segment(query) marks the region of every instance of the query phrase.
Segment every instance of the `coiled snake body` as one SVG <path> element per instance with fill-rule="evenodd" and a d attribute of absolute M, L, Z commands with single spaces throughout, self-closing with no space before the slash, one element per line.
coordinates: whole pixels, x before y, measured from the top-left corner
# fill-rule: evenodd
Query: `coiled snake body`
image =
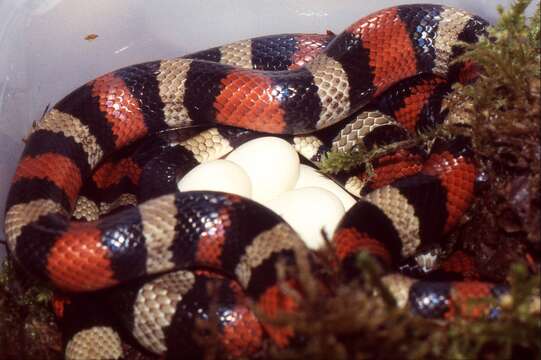
<path fill-rule="evenodd" d="M 139 140 L 169 129 L 223 125 L 276 134 L 309 134 L 337 123 L 378 98 L 406 129 L 415 130 L 416 124 L 410 121 L 424 111 L 422 104 L 430 103 L 428 93 L 459 77 L 461 65 L 449 65 L 459 52 L 458 41 L 473 42 L 485 31 L 486 23 L 480 18 L 450 7 L 422 4 L 388 8 L 358 20 L 339 35 L 284 35 L 253 39 L 179 58 L 134 65 L 101 76 L 70 93 L 40 120 L 28 138 L 7 200 L 5 226 L 10 253 L 28 270 L 67 292 L 89 292 L 118 286 L 115 304 L 124 309 L 123 318 L 137 340 L 152 352 L 200 354 L 191 336 L 196 318 L 210 309 L 207 283 L 217 284 L 218 311 L 224 348 L 234 356 L 249 355 L 258 349 L 265 334 L 280 346 L 287 346 L 295 336 L 291 329 L 259 322 L 243 300 L 245 295 L 255 302 L 266 316 L 272 317 L 279 311 L 295 311 L 296 303 L 279 289 L 276 265 L 279 260 L 293 267 L 307 250 L 300 239 L 280 217 L 257 203 L 231 194 L 207 192 L 172 193 L 175 174 L 161 172 L 164 158 L 183 171 L 205 159 L 196 142 L 201 141 L 211 148 L 219 143 L 215 156 L 236 146 L 235 141 L 224 143 L 223 138 L 237 139 L 242 131 L 215 129 L 202 133 L 203 140 L 184 140 L 166 149 L 159 161 L 148 160 L 144 147 L 139 158 L 121 155 Z M 397 180 L 386 180 L 387 167 L 368 193 L 345 216 L 332 239 L 339 259 L 347 274 L 355 275 L 354 258 L 359 251 L 366 251 L 389 269 L 427 245 L 437 241 L 456 224 L 472 199 L 475 170 L 469 159 L 467 139 L 458 139 L 435 147 L 426 162 Z M 427 284 L 393 274 L 386 276 L 389 287 L 397 289 L 399 303 L 408 303 L 416 312 L 430 316 L 443 316 L 451 310 L 453 296 L 472 292 L 497 295 L 501 288 L 481 283 L 449 283 Z M 67 357 L 84 357 L 85 351 L 103 351 L 100 356 L 117 357 L 119 344 L 96 317 L 87 330 L 76 334 L 67 346 Z M 118 198 L 116 202 L 101 201 L 109 193 L 118 195 L 122 187 L 138 185 L 142 192 Z M 410 83 L 386 97 L 385 92 L 403 80 Z M 377 131 L 363 135 L 363 141 L 375 141 Z M 345 140 L 358 122 L 341 130 Z M 310 137 L 292 139 L 299 147 Z M 366 114 L 355 120 L 367 123 Z M 137 161 L 150 164 L 142 170 Z M 338 139 L 334 147 L 345 146 Z M 400 101 L 391 100 L 400 92 Z"/>

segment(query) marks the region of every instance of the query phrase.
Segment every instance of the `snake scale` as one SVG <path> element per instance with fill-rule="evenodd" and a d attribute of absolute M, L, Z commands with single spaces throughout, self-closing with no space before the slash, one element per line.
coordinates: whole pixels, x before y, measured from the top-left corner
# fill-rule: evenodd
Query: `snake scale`
<path fill-rule="evenodd" d="M 271 324 L 252 313 L 247 298 L 269 319 L 281 311 L 294 312 L 299 304 L 280 289 L 276 266 L 279 262 L 295 268 L 302 257 L 312 255 L 288 224 L 264 206 L 235 195 L 213 192 L 174 192 L 176 178 L 200 162 L 221 156 L 259 132 L 288 136 L 303 155 L 315 161 L 326 144 L 317 135 L 337 126 L 331 148 L 347 150 L 351 136 L 369 147 L 403 138 L 405 131 L 416 132 L 431 125 L 427 115 L 441 104 L 441 90 L 462 77 L 464 65 L 451 62 L 460 53 L 459 42 L 475 42 L 486 30 L 487 22 L 462 10 L 439 5 L 420 4 L 391 7 L 361 18 L 339 35 L 288 34 L 251 39 L 178 58 L 133 65 L 105 74 L 73 91 L 46 113 L 29 135 L 8 196 L 4 226 L 11 255 L 27 270 L 67 293 L 83 293 L 84 310 L 75 316 L 87 321 L 86 328 L 71 329 L 65 353 L 68 358 L 114 358 L 122 355 L 121 343 L 108 318 L 92 314 L 94 296 L 113 288 L 111 305 L 134 338 L 149 351 L 170 356 L 201 357 L 203 351 L 191 337 L 197 318 L 208 318 L 214 300 L 220 327 L 220 340 L 226 352 L 233 356 L 249 356 L 259 350 L 266 336 L 281 348 L 296 342 L 296 335 L 291 328 Z M 475 174 L 467 137 L 436 144 L 425 160 L 413 153 L 406 154 L 407 166 L 384 162 L 362 194 L 351 183 L 345 187 L 362 198 L 345 215 L 331 240 L 344 272 L 353 278 L 359 275 L 354 261 L 359 251 L 367 252 L 388 271 L 383 280 L 395 294 L 399 303 L 426 317 L 449 317 L 458 302 L 474 296 L 501 295 L 503 287 L 480 282 L 428 282 L 414 280 L 394 272 L 398 263 L 439 240 L 455 225 L 471 203 Z M 296 279 L 287 274 L 282 280 L 295 287 Z M 370 103 L 379 112 L 358 112 Z M 200 131 L 195 127 L 214 127 Z M 215 289 L 210 297 L 209 285 Z"/>

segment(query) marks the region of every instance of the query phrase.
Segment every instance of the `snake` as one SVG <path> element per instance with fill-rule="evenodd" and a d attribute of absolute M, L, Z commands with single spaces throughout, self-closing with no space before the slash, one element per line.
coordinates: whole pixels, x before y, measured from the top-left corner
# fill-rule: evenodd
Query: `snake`
<path fill-rule="evenodd" d="M 249 356 L 259 351 L 265 338 L 281 348 L 293 345 L 298 339 L 292 327 L 271 322 L 281 312 L 294 313 L 300 304 L 284 290 L 282 284 L 299 287 L 293 271 L 279 274 L 277 264 L 296 269 L 314 256 L 284 219 L 258 203 L 236 195 L 209 191 L 177 192 L 172 186 L 180 173 L 213 156 L 217 158 L 259 133 L 288 137 L 302 154 L 315 161 L 326 146 L 320 135 L 334 128 L 332 148 L 348 150 L 352 138 L 368 147 L 403 138 L 405 131 L 415 132 L 430 125 L 429 116 L 420 116 L 441 104 L 441 89 L 460 79 L 465 65 L 452 61 L 462 52 L 460 43 L 473 43 L 486 33 L 487 21 L 468 12 L 441 5 L 413 4 L 383 9 L 359 19 L 340 34 L 286 34 L 255 38 L 177 58 L 142 63 L 115 70 L 86 83 L 62 99 L 35 124 L 27 140 L 6 201 L 5 230 L 9 252 L 26 271 L 79 299 L 84 305 L 75 316 L 88 322 L 86 329 L 71 329 L 66 348 L 66 358 L 118 358 L 122 355 L 121 343 L 110 318 L 92 313 L 102 293 L 112 291 L 106 306 L 118 313 L 132 337 L 150 352 L 170 356 L 201 357 L 205 350 L 192 339 L 198 318 L 217 317 L 219 324 L 219 338 L 225 352 L 233 356 Z M 355 257 L 362 251 L 368 254 L 386 270 L 384 280 L 402 306 L 409 306 L 415 314 L 430 317 L 450 317 L 464 299 L 479 296 L 500 296 L 506 288 L 478 281 L 452 281 L 430 282 L 413 279 L 395 272 L 398 264 L 441 240 L 456 225 L 472 201 L 476 172 L 467 136 L 435 143 L 425 160 L 415 152 L 399 155 L 409 166 L 402 167 L 383 161 L 374 179 L 359 191 L 363 175 L 354 176 L 346 188 L 360 198 L 344 216 L 331 241 L 341 268 L 352 279 L 360 276 Z M 379 111 L 365 111 L 366 106 L 375 106 Z M 260 310 L 253 313 L 251 303 Z"/>

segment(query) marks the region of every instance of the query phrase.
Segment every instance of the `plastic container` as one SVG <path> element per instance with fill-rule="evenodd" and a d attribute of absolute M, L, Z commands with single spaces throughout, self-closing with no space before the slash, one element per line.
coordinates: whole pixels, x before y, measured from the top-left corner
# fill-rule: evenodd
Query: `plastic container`
<path fill-rule="evenodd" d="M 44 111 L 77 86 L 101 74 L 117 68 L 139 62 L 177 56 L 205 48 L 259 35 L 290 32 L 323 32 L 330 30 L 338 33 L 356 19 L 381 8 L 409 2 L 385 0 L 377 1 L 334 0 L 213 0 L 199 1 L 165 0 L 158 1 L 128 0 L 107 1 L 103 0 L 0 0 L 0 235 L 2 239 L 5 200 L 16 165 L 23 147 L 22 139 L 27 133 L 33 121 L 38 120 Z M 468 0 L 434 1 L 464 8 L 493 21 L 497 15 L 495 8 L 498 3 L 507 5 L 512 1 Z M 0 258 L 4 252 L 0 244 Z"/>

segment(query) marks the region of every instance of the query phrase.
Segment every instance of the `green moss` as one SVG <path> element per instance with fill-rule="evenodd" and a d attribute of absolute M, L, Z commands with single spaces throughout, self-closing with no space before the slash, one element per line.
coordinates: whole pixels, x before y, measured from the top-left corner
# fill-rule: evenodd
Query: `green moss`
<path fill-rule="evenodd" d="M 450 323 L 447 335 L 449 343 L 447 357 L 453 359 L 473 359 L 481 356 L 499 359 L 508 359 L 516 357 L 532 358 L 541 356 L 541 337 L 535 335 L 541 332 L 541 319 L 538 309 L 536 315 L 532 315 L 532 306 L 539 306 L 539 275 L 529 275 L 526 267 L 522 264 L 515 264 L 512 268 L 510 274 L 511 291 L 510 296 L 502 298 L 502 314 L 498 321 L 482 320 L 471 321 L 461 320 Z"/>
<path fill-rule="evenodd" d="M 481 66 L 480 78 L 474 83 L 465 86 L 456 84 L 453 94 L 448 98 L 451 110 L 468 118 L 472 126 L 472 143 L 479 172 L 484 175 L 486 182 L 483 189 L 475 201 L 470 222 L 461 230 L 459 240 L 464 248 L 479 255 L 479 267 L 484 271 L 482 275 L 498 281 L 502 280 L 512 263 L 528 258 L 532 267 L 538 268 L 541 251 L 541 161 L 540 136 L 541 98 L 540 94 L 541 80 L 540 6 L 537 2 L 535 14 L 530 20 L 525 17 L 523 11 L 532 1 L 519 0 L 506 11 L 499 6 L 500 20 L 489 31 L 489 37 L 482 39 L 478 44 L 466 46 L 467 50 L 459 61 L 473 61 Z"/>
<path fill-rule="evenodd" d="M 452 321 L 429 320 L 412 315 L 408 310 L 397 308 L 384 285 L 379 281 L 381 274 L 377 264 L 367 255 L 359 254 L 358 265 L 365 280 L 356 284 L 344 284 L 339 273 L 330 274 L 331 278 L 335 277 L 334 288 L 319 291 L 311 285 L 311 275 L 300 271 L 301 284 L 309 284 L 301 287 L 304 297 L 299 296 L 301 303 L 299 312 L 276 323 L 292 325 L 297 334 L 302 334 L 306 340 L 305 345 L 285 350 L 273 348 L 270 354 L 274 359 L 385 359 L 389 358 L 412 359 L 426 358 L 443 359 L 475 359 L 479 358 L 508 359 L 514 356 L 533 358 L 541 355 L 541 318 L 538 311 L 532 315 L 532 305 L 539 296 L 539 277 L 531 275 L 521 263 L 514 266 L 510 274 L 511 295 L 502 299 L 500 316 L 497 321 L 484 319 L 466 319 L 457 314 L 457 318 Z M 488 302 L 495 303 L 495 299 L 481 299 L 471 303 Z"/>
<path fill-rule="evenodd" d="M 369 177 L 373 172 L 372 164 L 374 160 L 383 156 L 394 153 L 400 149 L 406 149 L 422 145 L 430 142 L 437 138 L 449 138 L 450 134 L 446 128 L 441 127 L 432 130 L 417 134 L 410 139 L 401 141 L 367 150 L 362 143 L 355 146 L 347 152 L 336 150 L 327 152 L 318 165 L 322 172 L 328 174 L 336 174 L 343 171 L 347 171 L 360 166 L 364 166 Z"/>
<path fill-rule="evenodd" d="M 50 305 L 51 299 L 51 291 L 15 269 L 12 263 L 5 259 L 0 262 L 0 359 L 61 359 L 61 348 L 60 337 Z"/>

